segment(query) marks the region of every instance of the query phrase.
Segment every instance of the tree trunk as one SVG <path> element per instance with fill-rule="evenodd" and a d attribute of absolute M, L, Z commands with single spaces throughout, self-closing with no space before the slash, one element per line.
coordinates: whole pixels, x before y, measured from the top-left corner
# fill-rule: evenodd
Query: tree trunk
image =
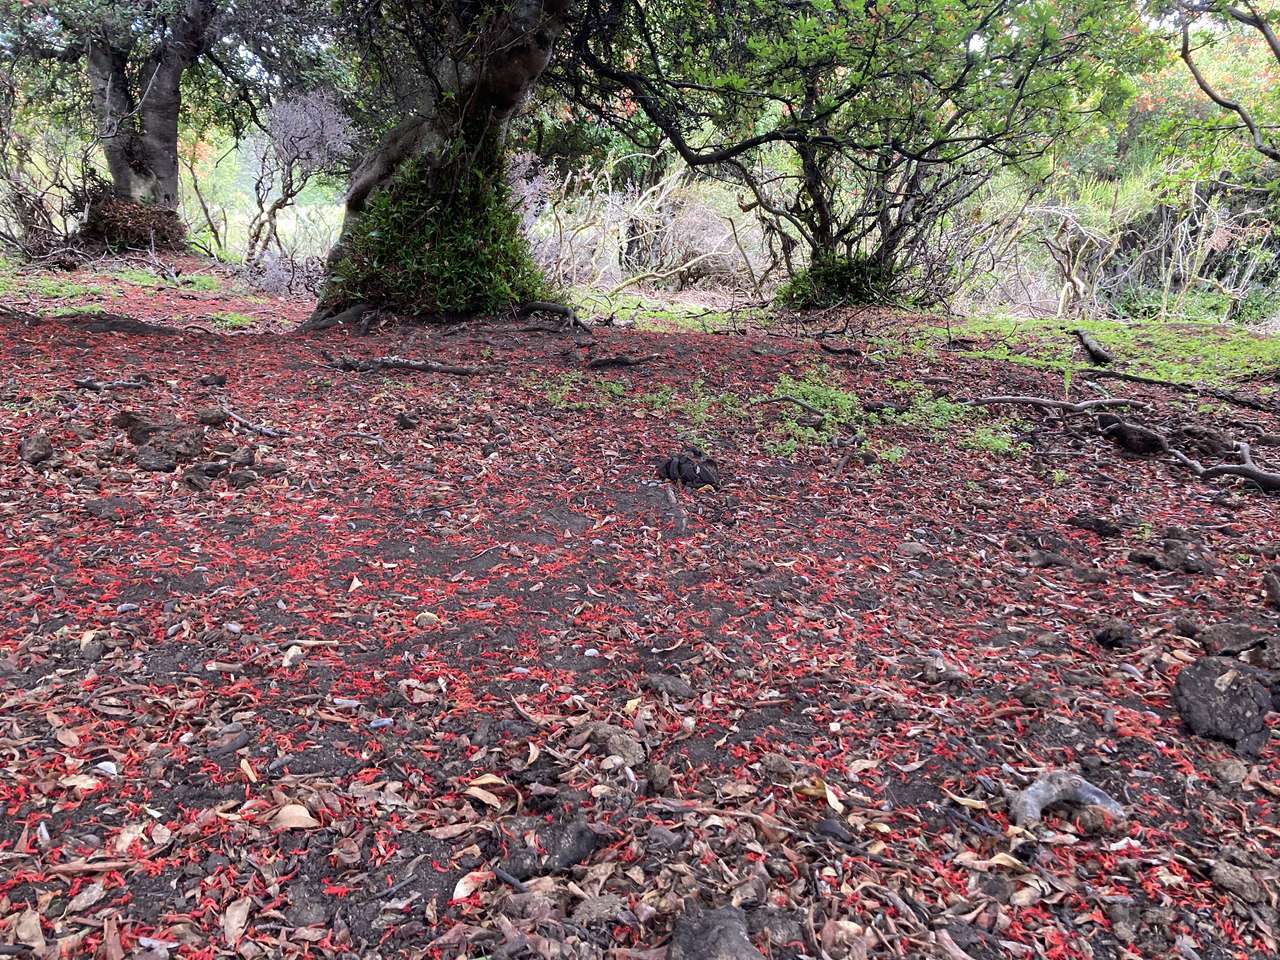
<path fill-rule="evenodd" d="M 508 122 L 548 64 L 554 44 L 565 28 L 571 0 L 507 0 L 503 13 L 484 24 L 482 36 L 454 46 L 470 51 L 463 61 L 444 57 L 430 68 L 435 83 L 423 89 L 418 110 L 391 130 L 355 169 L 349 189 L 341 235 L 329 259 L 328 276 L 313 323 L 358 302 L 419 315 L 471 313 L 538 297 L 540 286 L 508 197 L 502 155 Z"/>
<path fill-rule="evenodd" d="M 126 246 L 178 242 L 183 234 L 176 212 L 179 200 L 178 132 L 181 101 L 180 85 L 184 71 L 208 50 L 214 38 L 213 23 L 219 7 L 217 0 L 188 0 L 169 33 L 141 67 L 137 93 L 130 85 L 130 60 L 136 45 L 130 38 L 115 42 L 105 38 L 89 44 L 87 70 L 98 130 L 112 183 L 112 202 L 99 202 L 91 212 L 85 231 L 99 239 Z"/>

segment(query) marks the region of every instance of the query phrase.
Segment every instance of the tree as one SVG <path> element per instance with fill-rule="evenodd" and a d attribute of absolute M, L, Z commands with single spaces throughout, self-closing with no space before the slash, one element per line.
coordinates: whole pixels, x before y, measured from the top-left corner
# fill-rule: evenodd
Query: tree
<path fill-rule="evenodd" d="M 182 234 L 177 215 L 179 184 L 178 135 L 184 112 L 184 93 L 198 70 L 201 87 L 219 89 L 207 102 L 240 105 L 252 116 L 280 82 L 291 78 L 300 53 L 309 47 L 298 34 L 323 22 L 323 3 L 305 0 L 0 0 L 0 16 L 11 25 L 0 40 L 6 58 L 49 69 L 47 88 L 52 98 L 73 100 L 83 92 L 93 119 L 91 133 L 101 147 L 111 182 L 111 194 L 89 210 L 88 232 L 122 244 L 178 239 Z"/>
<path fill-rule="evenodd" d="M 944 294 L 948 280 L 925 263 L 931 239 L 947 227 L 952 211 L 1003 168 L 1025 168 L 1076 129 L 1122 107 L 1132 90 L 1127 75 L 1156 51 L 1135 6 L 1104 0 L 904 0 L 889 5 L 870 0 L 746 0 L 737 2 L 586 0 L 586 12 L 572 40 L 576 63 L 567 86 L 624 127 L 638 116 L 658 127 L 689 165 L 740 184 L 749 192 L 748 206 L 767 216 L 807 248 L 807 262 L 823 265 L 823 276 L 840 280 L 852 297 L 867 298 L 913 289 L 917 300 Z"/>
<path fill-rule="evenodd" d="M 543 287 L 510 204 L 504 174 L 504 151 L 509 121 L 547 65 L 569 16 L 570 0 L 431 0 L 349 0 L 344 9 L 352 32 L 365 52 L 369 78 L 408 115 L 389 129 L 355 169 L 347 195 L 343 229 L 330 259 L 330 268 L 315 322 L 353 304 L 370 303 L 420 315 L 491 310 L 539 297 Z"/>
<path fill-rule="evenodd" d="M 349 155 L 354 137 L 352 124 L 332 95 L 322 90 L 309 92 L 282 99 L 271 107 L 267 114 L 265 133 L 254 141 L 257 169 L 253 188 L 257 208 L 248 228 L 248 242 L 244 260 L 246 267 L 258 267 L 272 244 L 279 245 L 278 220 L 281 212 L 288 208 L 317 176 L 335 173 Z"/>
<path fill-rule="evenodd" d="M 1235 117 L 1257 152 L 1271 161 L 1280 161 L 1280 138 L 1274 118 L 1275 105 L 1249 106 L 1239 94 L 1222 91 L 1201 68 L 1197 62 L 1193 48 L 1192 27 L 1205 24 L 1211 28 L 1203 35 L 1203 42 L 1208 43 L 1227 38 L 1243 29 L 1260 40 L 1276 64 L 1280 66 L 1280 37 L 1277 33 L 1276 22 L 1280 15 L 1274 3 L 1262 4 L 1247 0 L 1237 4 L 1223 0 L 1204 2 L 1200 0 L 1179 0 L 1177 6 L 1182 18 L 1180 55 L 1199 88 L 1218 108 Z M 1262 115 L 1263 109 L 1274 116 L 1269 118 Z"/>

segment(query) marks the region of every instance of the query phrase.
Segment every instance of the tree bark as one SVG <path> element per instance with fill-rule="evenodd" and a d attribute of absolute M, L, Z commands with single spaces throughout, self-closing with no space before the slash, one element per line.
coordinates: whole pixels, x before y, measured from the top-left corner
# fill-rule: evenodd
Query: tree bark
<path fill-rule="evenodd" d="M 216 37 L 214 25 L 221 4 L 216 0 L 188 0 L 166 36 L 141 65 L 137 90 L 130 85 L 130 61 L 137 48 L 132 38 L 103 37 L 88 44 L 87 71 L 102 145 L 116 198 L 169 211 L 177 210 L 179 195 L 178 137 L 182 74 L 209 50 Z"/>

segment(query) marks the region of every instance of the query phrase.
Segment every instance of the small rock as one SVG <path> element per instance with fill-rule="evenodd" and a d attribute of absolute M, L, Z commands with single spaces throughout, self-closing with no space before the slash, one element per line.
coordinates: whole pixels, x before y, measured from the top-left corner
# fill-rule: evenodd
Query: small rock
<path fill-rule="evenodd" d="M 746 917 L 742 910 L 734 907 L 725 907 L 715 910 L 705 910 L 694 902 L 688 902 L 684 912 L 676 921 L 667 954 L 667 960 L 763 960 L 763 956 L 751 943 L 746 925 Z"/>
<path fill-rule="evenodd" d="M 136 515 L 142 512 L 142 506 L 140 502 L 129 498 L 114 496 L 109 496 L 84 501 L 83 507 L 86 513 L 98 519 L 120 521 Z"/>
<path fill-rule="evenodd" d="M 41 463 L 51 458 L 53 454 L 53 449 L 50 439 L 44 431 L 40 431 L 20 441 L 19 454 L 22 461 L 33 466 Z"/>
<path fill-rule="evenodd" d="M 721 487 L 721 479 L 716 462 L 696 448 L 691 448 L 682 453 L 669 457 L 660 464 L 657 471 L 660 478 L 696 488 L 709 487 L 717 488 Z"/>
<path fill-rule="evenodd" d="M 779 753 L 771 751 L 766 753 L 761 757 L 760 764 L 763 771 L 775 778 L 781 780 L 793 780 L 796 774 L 795 765 L 787 758 Z"/>
<path fill-rule="evenodd" d="M 1223 786 L 1238 786 L 1248 774 L 1248 766 L 1240 760 L 1232 757 L 1213 762 L 1208 769 L 1218 783 Z"/>
<path fill-rule="evenodd" d="M 896 549 L 899 555 L 906 558 L 922 558 L 930 555 L 932 551 L 930 547 L 925 544 L 914 541 L 905 541 Z"/>
<path fill-rule="evenodd" d="M 1112 930 L 1118 940 L 1124 943 L 1131 943 L 1136 939 L 1138 932 L 1138 923 L 1131 905 L 1122 903 L 1110 904 L 1106 912 L 1112 924 Z"/>
<path fill-rule="evenodd" d="M 149 445 L 144 445 L 135 449 L 133 457 L 135 465 L 141 470 L 149 472 L 173 472 L 176 468 L 176 460 L 172 454 L 164 452 Z"/>
<path fill-rule="evenodd" d="M 1176 618 L 1172 626 L 1172 631 L 1176 636 L 1185 637 L 1189 639 L 1195 639 L 1203 629 L 1203 625 L 1193 618 L 1183 616 Z"/>
<path fill-rule="evenodd" d="M 507 831 L 513 838 L 520 838 L 530 831 L 535 835 L 534 846 L 514 849 L 503 868 L 518 880 L 526 880 L 532 877 L 562 872 L 586 859 L 598 846 L 598 836 L 582 818 L 548 824 L 536 818 L 515 818 L 516 822 L 508 826 Z"/>
<path fill-rule="evenodd" d="M 649 829 L 646 836 L 648 845 L 672 852 L 678 851 L 685 846 L 685 839 L 682 835 L 657 824 L 652 824 Z"/>
<path fill-rule="evenodd" d="M 323 903 L 307 894 L 295 895 L 295 902 L 285 909 L 284 914 L 287 923 L 293 927 L 300 927 L 324 925 L 329 921 L 328 912 Z"/>
<path fill-rule="evenodd" d="M 1100 626 L 1094 634 L 1095 641 L 1104 648 L 1113 650 L 1132 645 L 1134 633 L 1133 628 L 1128 624 L 1122 621 L 1113 619 Z"/>
<path fill-rule="evenodd" d="M 680 676 L 669 674 L 650 673 L 646 675 L 643 681 L 643 686 L 656 693 L 665 694 L 677 699 L 687 699 L 693 697 L 695 691 L 691 684 Z"/>
<path fill-rule="evenodd" d="M 980 881 L 979 888 L 982 893 L 999 903 L 1007 903 L 1015 891 L 1014 883 L 1003 875 L 995 874 L 989 874 Z"/>
<path fill-rule="evenodd" d="M 1032 568 L 1043 568 L 1069 566 L 1070 562 L 1063 556 L 1056 552 L 1040 550 L 1032 550 L 1027 561 Z"/>
<path fill-rule="evenodd" d="M 87 661 L 91 662 L 95 662 L 101 659 L 105 652 L 105 645 L 96 640 L 92 640 L 84 645 L 80 652 L 81 657 Z"/>
<path fill-rule="evenodd" d="M 643 745 L 633 736 L 617 725 L 605 723 L 594 723 L 589 725 L 586 732 L 590 740 L 605 751 L 607 755 L 620 757 L 627 766 L 635 768 L 643 764 L 646 754 Z"/>
<path fill-rule="evenodd" d="M 255 484 L 259 481 L 259 475 L 255 471 L 246 469 L 236 470 L 228 474 L 227 481 L 230 486 L 235 489 L 244 489 Z"/>
<path fill-rule="evenodd" d="M 210 426 L 222 426 L 228 422 L 229 416 L 225 410 L 215 407 L 198 409 L 195 414 L 195 418 L 199 423 Z"/>
<path fill-rule="evenodd" d="M 1102 537 L 1116 537 L 1124 531 L 1119 524 L 1105 517 L 1083 514 L 1078 514 L 1067 521 L 1073 526 L 1093 532 Z"/>
<path fill-rule="evenodd" d="M 1229 622 L 1211 625 L 1202 630 L 1197 638 L 1207 653 L 1212 656 L 1235 656 L 1263 643 L 1267 636 L 1266 632 L 1244 623 Z"/>
<path fill-rule="evenodd" d="M 1051 706 L 1054 702 L 1052 694 L 1040 686 L 1032 684 L 1024 684 L 1013 688 L 1011 692 L 1013 696 L 1026 706 L 1031 707 L 1042 708 Z"/>
<path fill-rule="evenodd" d="M 648 771 L 648 777 L 652 793 L 656 795 L 664 795 L 669 791 L 674 773 L 671 768 L 664 764 L 659 763 L 651 765 Z"/>
<path fill-rule="evenodd" d="M 819 821 L 814 828 L 817 834 L 845 843 L 851 843 L 856 839 L 851 831 L 839 820 L 833 817 L 828 817 Z"/>
<path fill-rule="evenodd" d="M 1212 873 L 1212 879 L 1217 885 L 1234 894 L 1247 903 L 1256 904 L 1264 901 L 1264 891 L 1262 885 L 1252 871 L 1220 859 L 1215 863 Z"/>
<path fill-rule="evenodd" d="M 766 939 L 770 945 L 781 951 L 789 945 L 804 941 L 805 937 L 804 927 L 797 919 L 781 909 L 766 906 L 751 911 L 747 916 L 748 929 L 753 937 Z"/>
<path fill-rule="evenodd" d="M 200 377 L 197 381 L 197 385 L 208 387 L 218 387 L 225 386 L 227 382 L 227 376 L 224 374 L 207 374 Z"/>
<path fill-rule="evenodd" d="M 1184 668 L 1179 674 L 1174 686 L 1173 699 L 1185 723 L 1194 733 L 1231 743 L 1243 755 L 1256 756 L 1267 741 L 1266 714 L 1272 705 L 1270 692 L 1244 671 L 1248 669 L 1237 661 L 1221 657 L 1207 657 Z"/>
<path fill-rule="evenodd" d="M 589 896 L 582 900 L 572 911 L 571 918 L 574 922 L 584 925 L 589 925 L 595 923 L 608 923 L 616 920 L 621 917 L 626 908 L 626 904 L 620 896 L 606 893 L 598 896 Z"/>

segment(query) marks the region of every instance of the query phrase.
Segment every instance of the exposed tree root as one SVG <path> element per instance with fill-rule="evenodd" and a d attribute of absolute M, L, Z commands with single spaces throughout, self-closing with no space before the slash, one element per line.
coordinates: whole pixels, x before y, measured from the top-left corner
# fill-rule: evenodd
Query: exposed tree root
<path fill-rule="evenodd" d="M 1254 463 L 1249 443 L 1239 442 L 1236 446 L 1236 451 L 1242 461 L 1238 464 L 1219 464 L 1205 467 L 1199 462 L 1170 447 L 1169 453 L 1202 480 L 1209 480 L 1224 476 L 1238 476 L 1250 481 L 1267 493 L 1280 493 L 1280 473 L 1265 470 Z"/>
<path fill-rule="evenodd" d="M 1106 366 L 1113 364 L 1115 360 L 1115 356 L 1101 346 L 1089 333 L 1082 329 L 1077 329 L 1073 332 L 1079 340 L 1086 353 L 1092 362 L 1099 365 Z"/>
<path fill-rule="evenodd" d="M 1091 379 L 1117 379 L 1129 382 L 1161 387 L 1181 393 L 1220 400 L 1250 409 L 1276 414 L 1280 414 L 1280 405 L 1259 398 L 1246 396 L 1234 392 L 1212 387 L 1195 386 L 1116 370 L 1085 370 L 1079 375 Z"/>
<path fill-rule="evenodd" d="M 1118 398 L 1106 398 L 1075 402 L 1030 396 L 1011 395 L 986 397 L 960 401 L 963 404 L 975 406 L 1004 405 L 1025 405 L 1039 408 L 1060 410 L 1066 413 L 1085 413 L 1098 409 L 1112 407 L 1133 407 L 1147 409 L 1148 405 L 1142 402 Z"/>
<path fill-rule="evenodd" d="M 595 370 L 631 367 L 637 366 L 659 358 L 662 354 L 653 353 L 637 356 L 616 355 L 596 357 L 587 362 L 587 368 Z"/>
<path fill-rule="evenodd" d="M 1017 826 L 1024 826 L 1041 821 L 1045 808 L 1060 803 L 1070 803 L 1082 806 L 1100 806 L 1110 815 L 1122 819 L 1126 816 L 1125 808 L 1106 793 L 1077 774 L 1064 771 L 1056 771 L 1041 776 L 1029 787 L 1017 795 L 1010 804 L 1010 817 Z"/>
<path fill-rule="evenodd" d="M 293 333 L 303 333 L 324 330 L 341 324 L 359 322 L 366 314 L 374 311 L 373 307 L 366 303 L 359 303 L 336 312 L 330 308 L 318 306 L 311 316 L 295 329 Z"/>
<path fill-rule="evenodd" d="M 583 322 L 572 307 L 549 301 L 529 301 L 516 307 L 516 313 L 522 317 L 527 317 L 537 313 L 548 313 L 564 317 L 560 332 L 568 332 L 575 328 L 590 331 L 590 326 Z"/>
<path fill-rule="evenodd" d="M 140 389 L 149 385 L 150 381 L 144 378 L 133 378 L 126 380 L 100 381 L 90 377 L 74 378 L 73 383 L 77 388 L 90 390 L 94 392 L 103 392 L 115 389 Z"/>
<path fill-rule="evenodd" d="M 478 367 L 443 364 L 430 361 L 416 360 L 394 356 L 364 359 L 347 357 L 335 357 L 324 351 L 320 351 L 327 364 L 337 370 L 352 372 L 374 372 L 386 369 L 447 374 L 458 376 L 473 376 L 484 372 Z"/>

